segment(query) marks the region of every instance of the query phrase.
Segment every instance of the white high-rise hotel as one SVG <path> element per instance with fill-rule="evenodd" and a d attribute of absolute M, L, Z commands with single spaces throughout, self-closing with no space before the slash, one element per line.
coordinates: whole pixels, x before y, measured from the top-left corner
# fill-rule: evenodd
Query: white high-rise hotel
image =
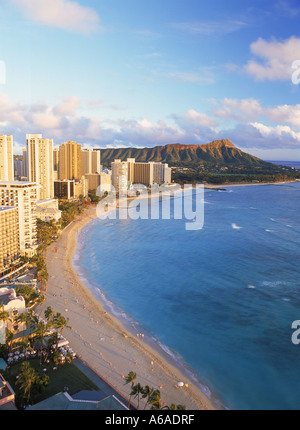
<path fill-rule="evenodd" d="M 13 148 L 13 137 L 11 136 L 4 135 L 0 135 L 0 181 L 13 181 L 14 179 L 14 169 Z"/>
<path fill-rule="evenodd" d="M 30 257 L 35 252 L 37 245 L 37 239 L 36 222 L 37 218 L 36 214 L 37 196 L 37 191 L 38 187 L 36 183 L 24 182 L 12 182 L 0 181 L 0 207 L 8 207 L 17 209 L 17 215 L 19 230 L 19 238 L 20 252 L 23 254 L 27 253 Z"/>
<path fill-rule="evenodd" d="M 82 176 L 86 175 L 87 174 L 93 174 L 100 173 L 101 167 L 101 161 L 100 152 L 99 150 L 87 149 L 83 149 L 81 152 L 81 170 Z"/>
<path fill-rule="evenodd" d="M 36 183 L 40 186 L 37 191 L 37 200 L 54 199 L 54 183 L 53 160 L 53 140 L 49 139 L 43 139 L 41 134 L 26 134 L 27 145 L 27 149 L 26 153 L 27 157 L 27 177 L 29 182 Z"/>
<path fill-rule="evenodd" d="M 159 162 L 138 162 L 134 159 L 130 158 L 123 162 L 117 158 L 112 164 L 112 184 L 117 192 L 126 192 L 130 184 L 142 184 L 149 186 L 156 184 L 159 185 L 171 183 L 171 168 L 166 164 Z"/>

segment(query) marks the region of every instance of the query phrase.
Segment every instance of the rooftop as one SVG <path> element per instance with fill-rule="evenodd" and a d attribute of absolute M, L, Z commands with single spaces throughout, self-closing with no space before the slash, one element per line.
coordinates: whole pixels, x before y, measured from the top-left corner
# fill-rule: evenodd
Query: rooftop
<path fill-rule="evenodd" d="M 82 398 L 76 398 L 72 397 L 67 393 L 60 393 L 49 398 L 35 405 L 30 407 L 29 410 L 106 410 L 104 411 L 113 410 L 126 410 L 126 407 L 119 402 L 114 396 L 109 396 L 101 400 L 91 400 L 87 398 L 87 393 L 82 391 L 83 398 L 79 395 L 77 396 Z"/>
<path fill-rule="evenodd" d="M 9 302 L 10 304 L 11 299 L 10 297 L 11 293 L 9 292 L 7 293 L 6 293 L 2 295 L 0 295 L 0 300 L 3 306 L 7 306 L 8 304 Z"/>
<path fill-rule="evenodd" d="M 52 198 L 54 199 L 50 199 L 38 200 L 37 202 L 37 206 L 42 205 L 49 203 L 57 202 L 57 199 L 56 199 Z"/>
<path fill-rule="evenodd" d="M 0 187 L 12 187 L 16 188 L 32 187 L 37 187 L 37 184 L 33 182 L 21 181 L 0 181 Z"/>

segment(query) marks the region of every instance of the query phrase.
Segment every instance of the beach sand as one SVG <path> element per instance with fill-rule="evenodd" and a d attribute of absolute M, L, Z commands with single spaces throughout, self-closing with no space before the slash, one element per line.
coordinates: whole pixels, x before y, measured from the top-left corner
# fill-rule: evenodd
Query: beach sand
<path fill-rule="evenodd" d="M 143 386 L 149 386 L 160 390 L 162 399 L 166 405 L 177 404 L 185 405 L 188 410 L 213 410 L 218 408 L 201 390 L 194 382 L 181 372 L 180 368 L 172 364 L 154 348 L 148 345 L 145 338 L 138 337 L 126 330 L 118 319 L 106 312 L 102 304 L 86 286 L 77 273 L 72 263 L 77 245 L 77 234 L 82 227 L 96 217 L 96 209 L 94 205 L 88 209 L 64 230 L 59 239 L 48 248 L 47 252 L 46 261 L 49 274 L 49 279 L 45 295 L 46 299 L 43 309 L 49 306 L 69 319 L 69 325 L 71 329 L 65 328 L 64 334 L 76 354 L 94 371 L 114 388 L 119 394 L 128 400 L 130 392 L 130 386 L 124 384 L 124 378 L 130 371 L 134 371 L 137 375 L 135 382 L 139 382 Z M 176 385 L 180 380 L 188 385 L 180 388 Z M 143 401 L 140 401 L 140 410 L 144 407 Z M 132 403 L 137 406 L 137 399 L 133 399 Z"/>

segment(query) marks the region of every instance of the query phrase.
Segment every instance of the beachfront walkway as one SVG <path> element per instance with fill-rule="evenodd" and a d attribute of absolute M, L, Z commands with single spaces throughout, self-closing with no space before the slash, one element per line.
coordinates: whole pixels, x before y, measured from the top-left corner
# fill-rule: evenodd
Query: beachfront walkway
<path fill-rule="evenodd" d="M 128 403 L 129 402 L 125 399 L 109 385 L 98 375 L 91 369 L 81 360 L 77 358 L 73 362 L 98 388 L 109 396 L 114 396 L 122 403 L 127 407 Z M 136 409 L 132 407 L 130 409 L 134 410 Z"/>

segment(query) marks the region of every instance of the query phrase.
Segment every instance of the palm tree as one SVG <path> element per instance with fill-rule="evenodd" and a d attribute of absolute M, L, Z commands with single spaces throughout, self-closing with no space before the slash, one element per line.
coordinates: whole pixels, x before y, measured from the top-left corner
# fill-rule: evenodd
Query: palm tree
<path fill-rule="evenodd" d="M 140 394 L 144 393 L 143 392 L 143 388 L 140 383 L 137 383 L 137 384 L 133 386 L 131 392 L 131 396 L 134 396 L 134 398 L 138 397 L 138 408 L 139 410 Z"/>
<path fill-rule="evenodd" d="M 45 309 L 44 313 L 45 317 L 48 322 L 53 318 L 54 314 L 53 310 L 51 306 L 49 306 Z"/>
<path fill-rule="evenodd" d="M 23 323 L 27 324 L 28 320 L 28 317 L 26 312 L 25 312 L 18 314 L 18 315 L 16 319 L 16 321 L 19 325 L 19 323 L 23 324 Z"/>
<path fill-rule="evenodd" d="M 39 272 L 38 276 L 38 280 L 41 281 L 41 291 L 43 291 L 47 290 L 47 282 L 49 278 L 49 275 L 46 267 L 40 272 Z"/>
<path fill-rule="evenodd" d="M 70 328 L 72 327 L 68 326 L 69 321 L 68 317 L 67 319 L 60 314 L 61 313 L 56 313 L 56 314 L 53 319 L 53 324 L 56 330 L 60 330 L 60 334 L 62 335 L 65 328 Z M 57 349 L 59 341 L 59 339 L 57 336 L 57 344 L 56 349 Z"/>
<path fill-rule="evenodd" d="M 18 379 L 16 383 L 20 388 L 23 392 L 24 399 L 27 394 L 27 404 L 29 403 L 30 399 L 31 389 L 33 385 L 36 381 L 36 373 L 34 369 L 32 368 L 28 362 L 23 362 L 21 368 L 21 372 Z"/>
<path fill-rule="evenodd" d="M 53 332 L 51 336 L 49 342 L 49 346 L 52 347 L 54 345 L 56 345 L 55 350 L 56 352 L 58 348 L 58 344 L 60 339 L 57 332 Z"/>
<path fill-rule="evenodd" d="M 12 331 L 8 330 L 6 330 L 6 344 L 9 352 L 13 351 L 12 350 L 12 346 L 13 336 L 14 336 Z"/>
<path fill-rule="evenodd" d="M 149 399 L 149 403 L 152 405 L 151 410 L 161 410 L 161 394 L 159 390 L 154 390 L 152 394 Z"/>
<path fill-rule="evenodd" d="M 30 335 L 31 335 L 33 329 L 34 331 L 37 326 L 39 321 L 39 320 L 38 316 L 34 314 L 34 313 L 31 309 L 28 313 L 29 324 L 30 330 Z"/>
<path fill-rule="evenodd" d="M 43 341 L 48 328 L 46 324 L 42 321 L 40 321 L 37 325 L 35 331 L 36 338 L 40 341 L 40 364 L 42 359 Z"/>
<path fill-rule="evenodd" d="M 27 361 L 27 352 L 29 345 L 29 343 L 28 338 L 25 338 L 23 339 L 19 342 L 21 347 L 23 347 L 25 350 L 25 355 Z"/>
<path fill-rule="evenodd" d="M 64 328 L 70 328 L 68 325 L 69 319 L 65 319 L 60 313 L 57 313 L 54 317 L 54 326 L 58 331 L 60 328 L 61 335 L 62 335 Z"/>
<path fill-rule="evenodd" d="M 128 374 L 125 378 L 125 385 L 131 383 L 131 392 L 134 385 L 134 381 L 136 378 L 136 373 L 132 371 L 128 373 Z M 130 394 L 128 406 L 128 409 L 130 409 L 131 398 L 132 394 Z"/>
<path fill-rule="evenodd" d="M 153 396 L 154 388 L 150 388 L 148 385 L 143 388 L 142 397 L 143 399 L 147 397 L 147 400 L 145 406 L 144 405 L 144 410 L 145 410 L 147 406 L 150 402 L 150 401 L 152 394 Z"/>
<path fill-rule="evenodd" d="M 58 365 L 59 361 L 60 354 L 59 351 L 56 350 L 53 354 L 52 357 L 53 362 L 57 365 Z"/>
<path fill-rule="evenodd" d="M 165 406 L 164 409 L 171 410 L 186 410 L 186 406 L 182 405 L 179 405 L 171 404 L 171 406 Z"/>
<path fill-rule="evenodd" d="M 5 326 L 6 326 L 7 322 L 12 320 L 11 319 L 10 315 L 6 310 L 5 312 L 4 307 L 2 304 L 2 310 L 0 312 L 0 321 L 3 321 Z"/>

